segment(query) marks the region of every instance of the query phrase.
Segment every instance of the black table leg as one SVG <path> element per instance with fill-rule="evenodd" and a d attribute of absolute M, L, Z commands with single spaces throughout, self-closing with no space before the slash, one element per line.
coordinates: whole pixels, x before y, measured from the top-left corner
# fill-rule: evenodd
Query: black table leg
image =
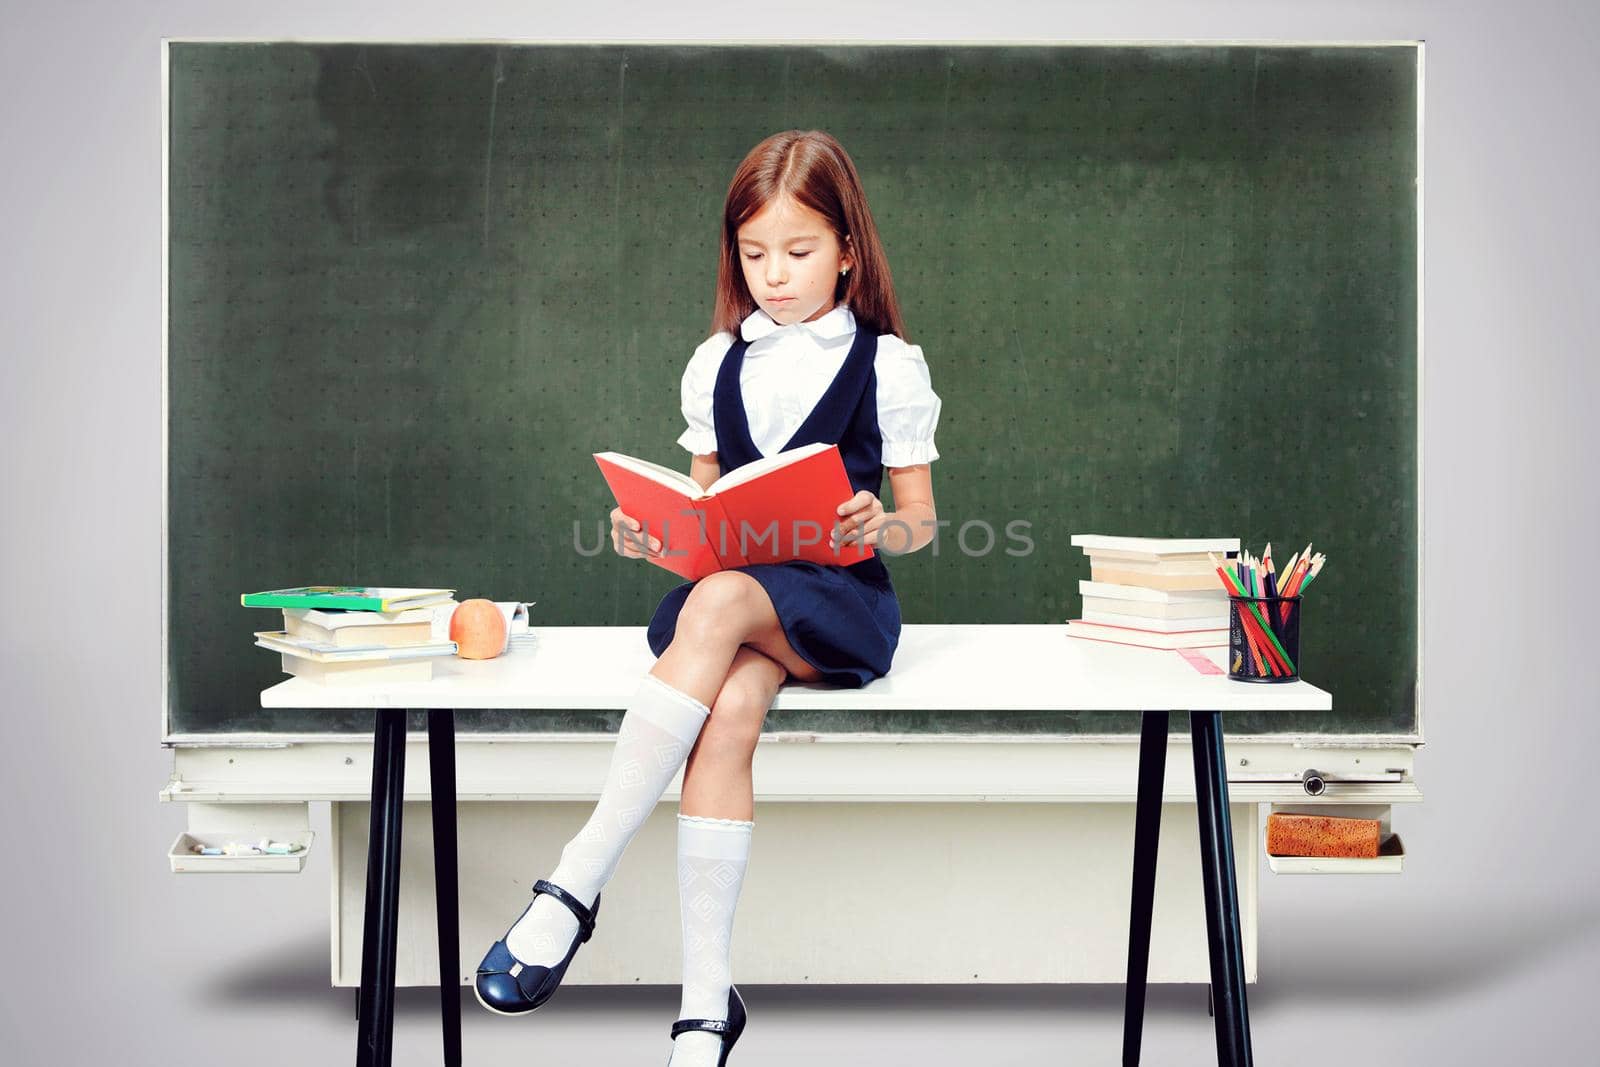
<path fill-rule="evenodd" d="M 1135 830 L 1123 1049 L 1122 1061 L 1125 1067 L 1136 1067 L 1140 1058 L 1159 834 L 1168 728 L 1168 713 L 1164 711 L 1142 712 Z"/>
<path fill-rule="evenodd" d="M 1244 964 L 1220 712 L 1190 712 L 1212 988 L 1214 995 L 1218 1062 L 1225 1067 L 1249 1067 L 1253 1063 L 1247 1014 Z"/>
<path fill-rule="evenodd" d="M 379 709 L 376 714 L 362 958 L 362 974 L 358 1005 L 358 1034 L 357 1067 L 389 1067 L 391 1060 L 405 748 L 406 712 L 402 709 Z"/>
<path fill-rule="evenodd" d="M 454 726 L 453 709 L 428 710 L 429 756 L 441 1005 L 445 1067 L 460 1067 L 462 1060 L 458 882 Z"/>

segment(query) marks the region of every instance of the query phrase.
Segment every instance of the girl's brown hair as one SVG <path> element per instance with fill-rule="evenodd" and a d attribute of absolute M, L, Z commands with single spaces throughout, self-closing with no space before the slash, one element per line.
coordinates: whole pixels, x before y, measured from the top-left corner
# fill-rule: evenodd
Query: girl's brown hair
<path fill-rule="evenodd" d="M 737 167 L 725 200 L 716 300 L 711 329 L 712 334 L 725 330 L 737 336 L 741 322 L 758 307 L 747 287 L 738 258 L 737 229 L 778 196 L 787 196 L 821 214 L 830 224 L 842 249 L 847 244 L 854 257 L 854 267 L 836 282 L 835 301 L 848 303 L 860 329 L 895 334 L 907 341 L 886 258 L 854 164 L 841 145 L 828 132 L 791 130 L 772 135 L 755 146 Z"/>

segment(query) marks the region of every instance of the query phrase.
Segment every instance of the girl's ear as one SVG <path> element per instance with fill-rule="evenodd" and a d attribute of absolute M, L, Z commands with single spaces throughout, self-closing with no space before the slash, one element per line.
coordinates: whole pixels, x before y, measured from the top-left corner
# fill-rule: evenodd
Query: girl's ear
<path fill-rule="evenodd" d="M 854 267 L 853 247 L 848 232 L 845 236 L 845 244 L 840 256 L 842 269 L 846 270 Z"/>

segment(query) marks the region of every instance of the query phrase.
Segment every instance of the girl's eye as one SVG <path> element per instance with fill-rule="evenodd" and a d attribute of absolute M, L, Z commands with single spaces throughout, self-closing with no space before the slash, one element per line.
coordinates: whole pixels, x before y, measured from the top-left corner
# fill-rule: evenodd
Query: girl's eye
<path fill-rule="evenodd" d="M 798 252 L 792 253 L 797 258 L 804 258 L 811 253 L 809 250 L 808 251 Z"/>
<path fill-rule="evenodd" d="M 753 261 L 760 258 L 760 253 L 747 253 L 745 258 Z"/>

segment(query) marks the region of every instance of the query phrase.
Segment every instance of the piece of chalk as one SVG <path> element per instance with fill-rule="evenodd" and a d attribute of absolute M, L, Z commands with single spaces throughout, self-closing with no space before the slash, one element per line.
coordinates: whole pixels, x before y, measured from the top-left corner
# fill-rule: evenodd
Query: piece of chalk
<path fill-rule="evenodd" d="M 304 846 L 298 843 L 271 841 L 263 838 L 258 847 L 264 851 L 275 854 L 286 854 L 301 850 Z"/>

